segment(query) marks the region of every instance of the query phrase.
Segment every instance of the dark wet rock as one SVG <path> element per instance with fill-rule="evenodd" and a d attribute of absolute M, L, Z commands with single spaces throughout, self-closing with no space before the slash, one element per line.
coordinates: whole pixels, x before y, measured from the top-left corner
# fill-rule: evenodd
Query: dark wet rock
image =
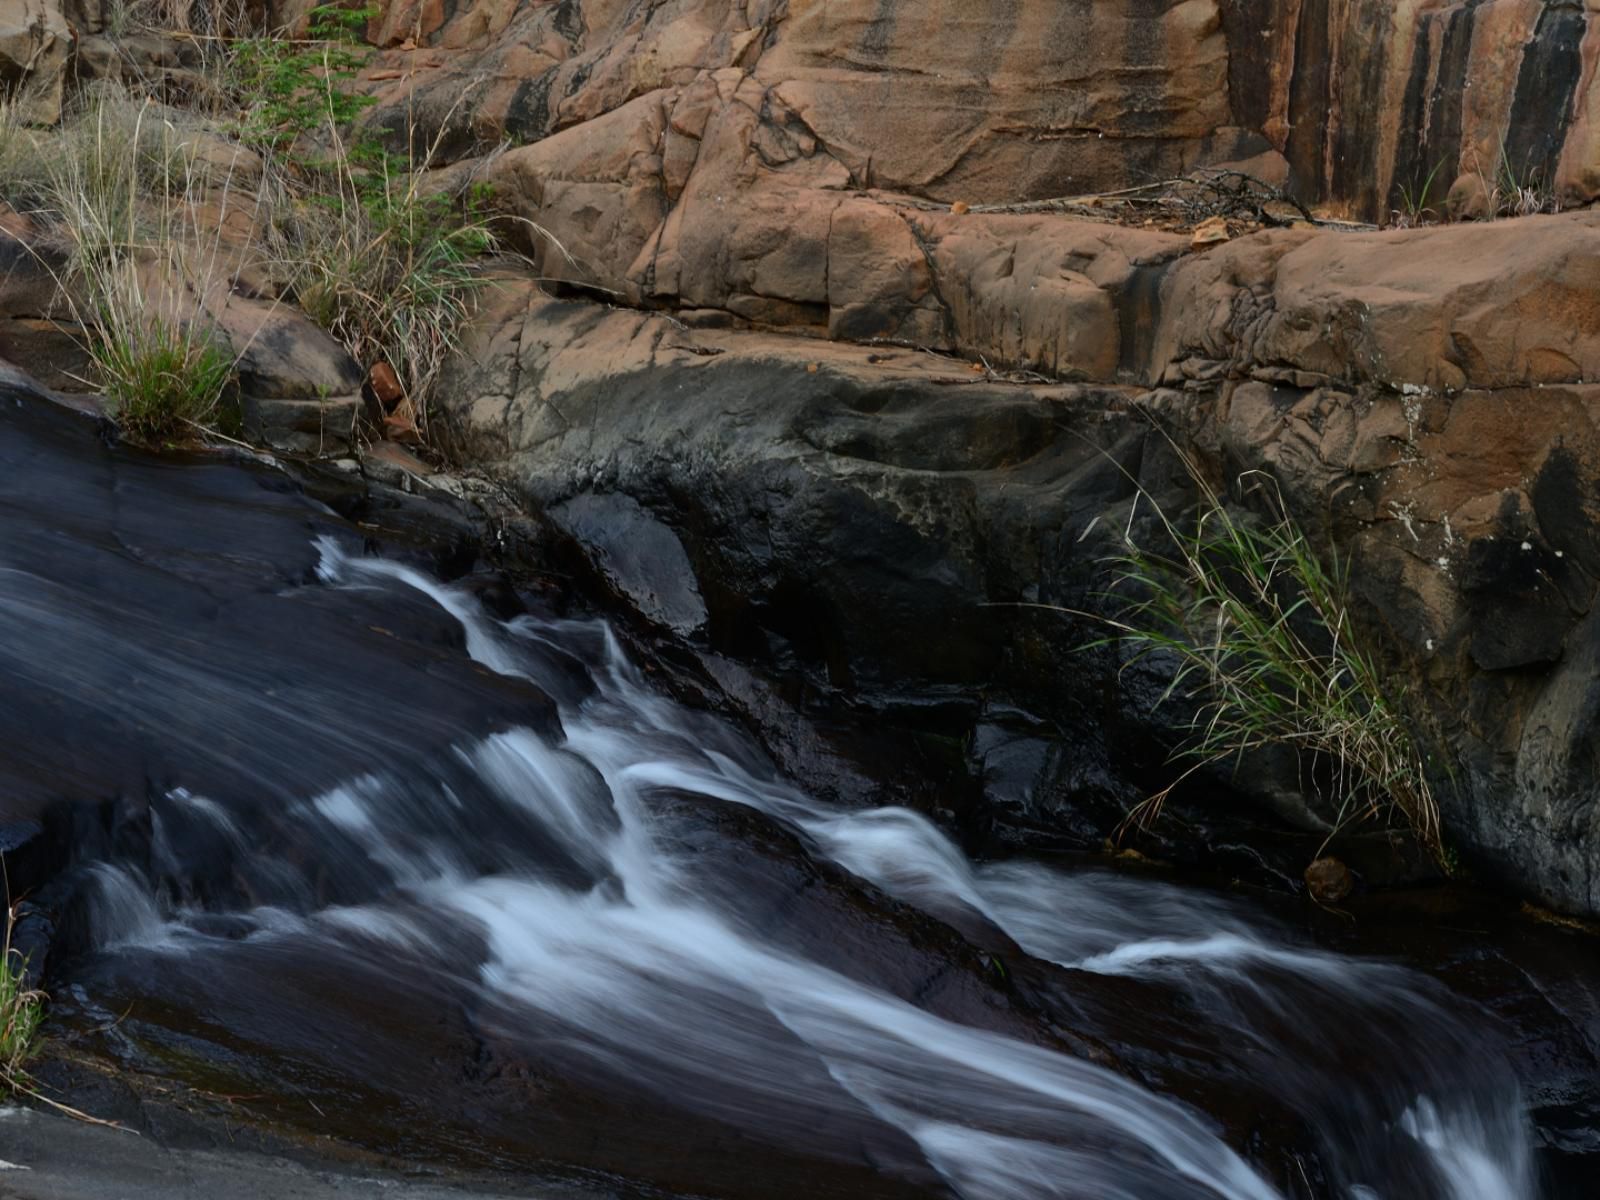
<path fill-rule="evenodd" d="M 417 593 L 337 590 L 317 584 L 318 537 L 355 553 L 424 538 L 437 562 L 441 523 L 419 532 L 413 504 L 409 529 L 351 525 L 327 511 L 281 471 L 217 457 L 162 458 L 107 443 L 94 420 L 12 387 L 0 395 L 0 510 L 7 533 L 0 550 L 0 605 L 7 617 L 0 641 L 0 711 L 7 712 L 9 750 L 0 769 L 1 823 L 16 844 L 7 856 L 11 885 L 18 893 L 40 886 L 72 858 L 152 846 L 151 810 L 175 784 L 225 804 L 246 793 L 266 815 L 371 768 L 406 774 L 468 732 L 524 725 L 555 728 L 554 709 L 543 693 L 522 681 L 486 674 L 462 657 L 460 626 Z M 169 848 L 187 865 L 204 862 L 226 877 L 229 861 L 199 844 Z M 420 672 L 431 684 L 424 700 L 412 685 Z M 374 516 L 372 492 L 357 510 Z M 443 529 L 463 533 L 457 514 Z"/>
<path fill-rule="evenodd" d="M 1600 1169 L 1600 976 L 1600 943 L 1593 930 L 1526 906 L 1520 911 L 1473 888 L 1451 887 L 1353 896 L 1339 913 L 1313 910 L 1313 926 L 1326 943 L 1345 952 L 1404 959 L 1442 981 L 1457 995 L 1495 1015 L 1536 1129 L 1544 1196 L 1584 1197 Z"/>
<path fill-rule="evenodd" d="M 371 840 L 350 835 L 364 779 L 381 781 L 389 845 L 450 852 L 449 872 L 488 883 L 528 870 L 541 885 L 590 898 L 612 895 L 618 884 L 599 859 L 531 820 L 525 797 L 500 794 L 464 761 L 462 743 L 504 726 L 556 733 L 548 702 L 534 688 L 473 666 L 458 624 L 408 588 L 335 591 L 312 582 L 314 534 L 349 539 L 351 527 L 275 470 L 223 461 L 154 459 L 93 438 L 77 415 L 27 404 L 0 409 L 11 476 L 31 489 L 0 490 L 9 525 L 22 533 L 4 552 L 37 580 L 50 565 L 56 617 L 94 647 L 94 661 L 55 652 L 56 717 L 141 777 L 121 790 L 88 791 L 69 771 L 53 776 L 64 797 L 46 815 L 47 835 L 97 861 L 66 899 L 42 889 L 55 946 L 67 956 L 84 949 L 94 887 L 109 887 L 104 868 L 135 872 L 161 898 L 204 911 L 182 936 L 205 939 L 205 953 L 148 950 L 135 946 L 60 960 L 55 1015 L 81 1048 L 275 1129 L 339 1137 L 379 1151 L 448 1165 L 494 1164 L 538 1179 L 615 1172 L 647 1183 L 606 1182 L 615 1194 L 908 1197 L 944 1195 L 945 1187 L 907 1136 L 866 1109 L 817 1098 L 836 1084 L 814 1050 L 758 1005 L 739 1035 L 753 1038 L 794 1089 L 770 1122 L 747 1120 L 751 1087 L 735 1073 L 683 1086 L 680 1061 L 591 1053 L 562 1007 L 505 1006 L 481 985 L 494 957 L 489 935 L 395 876 Z M 1099 974 L 1031 959 L 975 912 L 915 910 L 815 852 L 815 832 L 664 786 L 646 795 L 670 847 L 723 918 L 780 952 L 803 956 L 900 999 L 980 1029 L 1067 1050 L 1210 1113 L 1231 1142 L 1283 1185 L 1301 1173 L 1328 1191 L 1313 1129 L 1347 1121 L 1375 1129 L 1394 1096 L 1350 1097 L 1337 1081 L 1366 1063 L 1463 1062 L 1455 1028 L 1384 1027 L 1381 996 L 1338 1025 L 1303 1019 L 1321 987 L 1267 1020 L 1291 1051 L 1264 1061 L 1254 1042 L 1237 1036 L 1237 1005 L 1252 989 L 1180 988 L 1174 981 Z M 703 641 L 653 671 L 711 694 L 726 685 L 729 708 L 771 712 L 811 689 L 852 733 L 866 762 L 886 741 L 889 772 L 1008 789 L 1019 806 L 1054 802 L 1034 785 L 1054 777 L 1046 718 L 989 696 L 981 705 L 926 684 L 897 690 L 877 671 L 852 671 L 847 689 L 797 653 L 763 682 L 717 651 L 719 609 L 709 596 Z M 310 481 L 349 510 L 390 520 L 365 536 L 423 563 L 432 538 L 466 590 L 516 618 L 544 602 L 456 547 L 442 500 L 420 505 L 331 468 Z M 1540 1094 L 1540 1116 L 1563 1165 L 1581 1156 L 1588 1049 L 1569 1004 L 1528 1009 L 1529 1060 L 1560 1059 Z M 892 793 L 840 753 L 850 737 L 789 740 L 786 759 L 862 799 Z M 97 673 L 118 670 L 136 638 L 103 639 L 83 616 L 90 575 L 116 589 L 123 628 L 164 654 L 122 679 Z M 583 699 L 583 676 L 604 658 L 598 630 L 549 650 L 552 689 Z M 571 774 L 562 798 L 590 815 L 600 842 L 616 831 L 608 793 L 596 771 Z M 684 1021 L 715 1020 L 714 993 L 692 975 L 661 979 L 651 1002 L 681 1005 Z M 708 718 L 691 743 L 708 755 L 759 757 L 740 735 Z M 206 740 L 184 699 L 158 692 L 174 662 L 196 698 L 213 700 Z M 5 769 L 44 771 L 42 757 L 69 761 L 62 736 L 27 727 L 42 742 Z M 947 425 L 934 447 L 899 431 L 898 457 L 955 455 Z M 1416 1150 L 1384 1144 L 1385 1178 L 1413 1178 Z M 137 701 L 169 714 L 172 725 L 120 720 Z M 44 647 L 0 641 L 25 668 Z M 764 508 L 767 537 L 782 539 L 784 514 Z M 1134 464 L 1153 483 L 1166 469 L 1147 455 Z M 840 562 L 815 560 L 825 580 L 839 578 Z M 952 627 L 979 646 L 994 632 Z M 205 787 L 226 819 L 193 798 Z"/>
<path fill-rule="evenodd" d="M 174 1114 L 123 1096 L 123 1107 L 103 1103 L 111 1088 L 96 1092 L 95 1111 L 114 1115 L 144 1136 L 79 1122 L 60 1114 L 37 1110 L 15 1113 L 0 1125 L 0 1157 L 19 1168 L 8 1172 L 7 1200 L 277 1200 L 290 1195 L 302 1200 L 505 1200 L 534 1194 L 542 1200 L 580 1200 L 607 1195 L 605 1189 L 540 1179 L 535 1193 L 522 1180 L 442 1171 L 393 1170 L 354 1155 L 336 1163 L 317 1159 L 300 1146 L 280 1141 L 259 1141 L 237 1125 L 192 1134 L 196 1121 L 175 1122 Z"/>
<path fill-rule="evenodd" d="M 707 619 L 706 604 L 699 594 L 684 546 L 669 526 L 653 517 L 628 495 L 585 492 L 547 509 L 550 520 L 589 550 L 598 569 L 641 615 L 682 636 L 698 632 Z"/>
<path fill-rule="evenodd" d="M 1167 691 L 1174 665 L 1156 656 L 1132 665 L 1103 639 L 1111 556 L 1126 533 L 1147 547 L 1164 537 L 1152 501 L 1180 517 L 1196 498 L 1173 441 L 1188 445 L 1216 483 L 1265 471 L 1319 550 L 1348 564 L 1358 632 L 1417 724 L 1449 840 L 1482 874 L 1572 911 L 1600 911 L 1595 645 L 1588 464 L 1596 461 L 1592 385 L 1525 382 L 1549 363 L 1539 344 L 1565 336 L 1520 300 L 1490 326 L 1478 302 L 1486 259 L 1462 254 L 1442 278 L 1421 242 L 1354 234 L 1335 245 L 1289 230 L 1235 241 L 1179 263 L 1161 289 L 1151 352 L 1170 359 L 1169 386 L 1149 392 L 1106 384 L 1008 384 L 939 356 L 681 326 L 661 317 L 559 301 L 508 283 L 487 302 L 470 351 L 446 381 L 449 434 L 460 457 L 490 467 L 537 506 L 637 503 L 687 557 L 657 557 L 650 589 L 696 591 L 705 603 L 704 647 L 766 670 L 816 721 L 848 711 L 921 731 L 930 762 L 961 764 L 939 805 L 970 834 L 1087 847 L 1115 830 L 1133 804 L 1169 785 L 1193 709 Z M 1291 754 L 1257 754 L 1198 773 L 1171 797 L 1151 849 L 1179 860 L 1200 851 L 1245 877 L 1295 885 L 1338 817 L 1317 768 Z M 1507 298 L 1547 288 L 1532 262 L 1567 263 L 1557 244 L 1586 232 L 1589 215 L 1530 226 L 1529 253 L 1503 281 Z M 1386 884 L 1429 877 L 1423 857 L 1374 834 L 1351 857 L 1365 879 Z M 1345 329 L 1367 275 L 1395 280 L 1393 323 Z M 1437 334 L 1440 313 L 1480 351 L 1462 365 Z M 614 521 L 572 531 L 596 559 Z M 1232 313 L 1225 327 L 1202 328 L 1201 313 Z M 1350 343 L 1331 357 L 1322 329 Z M 1496 225 L 1489 250 L 1511 251 Z"/>
<path fill-rule="evenodd" d="M 1106 629 L 1085 611 L 1104 607 L 1105 560 L 1127 528 L 1150 537 L 1159 529 L 1150 503 L 1133 504 L 1137 487 L 1182 508 L 1187 478 L 1171 447 L 1121 391 L 1075 386 L 998 387 L 945 360 L 740 335 L 719 355 L 696 354 L 694 335 L 639 315 L 529 298 L 508 287 L 490 297 L 476 354 L 447 383 L 449 428 L 459 453 L 489 466 L 565 528 L 625 603 L 639 604 L 654 622 L 690 635 L 704 654 L 756 666 L 788 706 L 856 763 L 847 729 L 870 726 L 886 746 L 904 739 L 912 769 L 871 786 L 824 771 L 859 802 L 916 803 L 974 837 L 1096 849 L 1136 801 L 1172 781 L 1167 758 L 1189 714 L 1180 702 L 1161 702 L 1171 674 L 1123 662 L 1111 647 L 1089 648 Z M 1279 823 L 1224 801 L 1236 785 L 1223 773 L 1176 797 L 1171 809 L 1194 823 L 1157 843 L 1164 857 L 1216 853 L 1250 878 L 1297 880 L 1330 817 L 1299 815 L 1299 829 L 1261 830 Z M 743 688 L 768 741 L 793 741 L 769 700 Z M 603 347 L 605 366 L 584 366 L 588 346 Z M 916 778 L 940 780 L 931 795 Z"/>

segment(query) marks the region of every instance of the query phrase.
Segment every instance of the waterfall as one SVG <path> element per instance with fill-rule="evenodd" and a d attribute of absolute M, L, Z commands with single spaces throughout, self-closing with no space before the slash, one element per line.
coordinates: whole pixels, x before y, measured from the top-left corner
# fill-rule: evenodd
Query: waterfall
<path fill-rule="evenodd" d="M 227 945 L 355 945 L 412 972 L 443 937 L 476 946 L 475 1018 L 509 1037 L 525 1036 L 559 1069 L 598 1075 L 769 1143 L 825 1159 L 865 1157 L 878 1172 L 972 1200 L 1299 1200 L 1313 1181 L 1270 1180 L 1230 1145 L 1218 1121 L 1160 1088 L 1155 1070 L 1123 1068 L 1040 1032 L 961 1020 L 959 1005 L 908 993 L 784 925 L 782 913 L 739 893 L 727 863 L 705 857 L 702 813 L 750 814 L 791 840 L 801 861 L 849 873 L 884 905 L 904 905 L 1039 963 L 1054 987 L 1126 987 L 1172 1008 L 1154 1016 L 1222 1031 L 1241 1076 L 1252 1069 L 1314 1142 L 1325 1194 L 1356 1200 L 1532 1200 L 1537 1194 L 1527 1125 L 1510 1071 L 1444 990 L 1399 965 L 1340 957 L 1304 942 L 1227 896 L 1093 867 L 1014 861 L 975 864 L 929 819 L 905 809 L 850 810 L 818 799 L 774 770 L 751 739 L 722 719 L 680 704 L 647 683 L 603 621 L 489 617 L 471 596 L 397 563 L 351 556 L 324 538 L 319 576 L 332 589 L 412 589 L 461 623 L 467 652 L 488 671 L 532 679 L 560 702 L 560 737 L 512 727 L 460 745 L 432 779 L 369 770 L 294 805 L 280 819 L 299 828 L 345 891 L 316 891 L 298 869 L 255 849 L 243 818 L 225 799 L 174 790 L 158 801 L 151 877 L 103 864 L 94 915 L 102 954 L 224 955 Z M 213 902 L 172 885 L 176 859 L 162 845 L 200 837 L 228 846 L 247 882 L 224 931 Z M 586 687 L 552 662 L 584 662 Z M 1343 1067 L 1337 1056 L 1357 1043 L 1364 1062 Z"/>

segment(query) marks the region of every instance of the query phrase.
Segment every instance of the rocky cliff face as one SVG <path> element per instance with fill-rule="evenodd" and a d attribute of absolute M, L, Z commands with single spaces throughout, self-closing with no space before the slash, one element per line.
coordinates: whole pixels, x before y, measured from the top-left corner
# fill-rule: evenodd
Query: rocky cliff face
<path fill-rule="evenodd" d="M 1378 218 L 1427 175 L 1462 199 L 1506 172 L 1573 205 L 1600 186 L 1587 114 L 1594 49 L 1586 10 L 1525 5 L 1176 5 L 681 3 L 392 9 L 381 24 L 384 119 L 397 125 L 403 99 L 464 156 L 504 134 L 525 141 L 487 166 L 503 195 L 565 245 L 540 270 L 590 295 L 678 314 L 675 320 L 561 307 L 517 287 L 495 304 L 455 388 L 457 445 L 508 470 L 601 557 L 623 562 L 604 530 L 661 523 L 697 594 L 661 618 L 724 645 L 777 645 L 822 687 L 886 712 L 940 712 L 922 726 L 961 738 L 991 807 L 1019 826 L 1093 831 L 1138 789 L 1139 764 L 1118 760 L 1118 735 L 1142 720 L 1126 678 L 1067 653 L 1084 629 L 1018 624 L 984 604 L 1081 604 L 1130 491 L 1108 461 L 1166 478 L 1141 410 L 1184 431 L 1222 473 L 1268 468 L 1319 543 L 1351 561 L 1370 636 L 1414 695 L 1454 780 L 1445 790 L 1449 836 L 1471 859 L 1566 908 L 1600 912 L 1600 774 L 1596 773 L 1593 608 L 1600 546 L 1600 218 L 1589 212 L 1411 230 L 1353 232 L 1295 223 L 1196 251 L 1188 234 L 1040 202 L 1223 163 L 1241 164 L 1327 211 Z M 845 353 L 738 331 L 746 324 L 850 341 L 935 349 L 976 361 L 976 372 L 899 349 Z M 662 594 L 649 582 L 633 588 L 649 609 Z"/>
<path fill-rule="evenodd" d="M 717 219 L 704 205 L 752 208 L 747 198 L 805 190 L 880 189 L 945 203 L 1000 204 L 1113 189 L 1212 163 L 1248 161 L 1310 202 L 1365 219 L 1381 219 L 1431 177 L 1434 202 L 1507 172 L 1572 206 L 1600 193 L 1600 92 L 1591 87 L 1600 41 L 1587 5 L 1508 0 L 1464 4 L 1414 0 L 1197 0 L 1088 3 L 1024 0 L 974 6 L 959 0 L 684 0 L 647 4 L 594 0 L 515 4 L 499 0 L 450 5 L 419 1 L 390 5 L 374 32 L 378 43 L 396 48 L 381 69 L 412 72 L 434 123 L 450 128 L 457 153 L 501 139 L 545 143 L 513 154 L 533 203 L 575 217 L 595 184 L 618 174 L 630 184 L 631 203 L 598 205 L 585 219 L 627 238 L 613 265 L 627 268 L 672 213 L 679 225 Z M 598 139 L 622 157 L 586 156 Z M 406 79 L 389 88 L 392 100 L 412 90 Z"/>
<path fill-rule="evenodd" d="M 379 124 L 466 159 L 508 138 L 515 147 L 483 167 L 520 215 L 550 231 L 565 253 L 541 241 L 543 272 L 640 305 L 698 309 L 840 337 L 907 340 L 1041 371 L 1092 379 L 1138 372 L 1138 309 L 1187 238 L 1061 221 L 1044 201 L 1126 188 L 1205 166 L 1240 165 L 1324 211 L 1386 221 L 1407 193 L 1414 207 L 1481 209 L 1490 197 L 1530 194 L 1530 203 L 1583 205 L 1600 193 L 1600 150 L 1587 117 L 1594 52 L 1586 11 L 1516 3 L 1452 6 L 1274 4 L 1066 5 L 1038 1 L 974 7 L 948 0 L 882 4 L 682 1 L 648 5 L 564 4 L 391 7 L 374 33 L 389 49 L 374 62 Z"/>
<path fill-rule="evenodd" d="M 1529 0 L 1349 0 L 1113 0 L 1109 3 L 1016 0 L 980 5 L 948 0 L 392 0 L 370 27 L 371 40 L 388 51 L 373 73 L 402 75 L 383 89 L 396 130 L 419 113 L 456 156 L 470 156 L 506 139 L 527 146 L 586 126 L 586 138 L 626 139 L 613 126 L 649 130 L 628 180 L 647 191 L 630 214 L 651 232 L 676 208 L 702 161 L 717 173 L 735 143 L 749 163 L 739 191 L 775 174 L 790 188 L 880 189 L 945 203 L 1000 204 L 1113 189 L 1209 164 L 1242 161 L 1334 212 L 1377 221 L 1430 180 L 1434 202 L 1510 175 L 1570 207 L 1600 195 L 1600 92 L 1592 86 L 1600 44 L 1591 3 Z M 33 114 L 48 121 L 60 108 L 63 79 L 106 58 L 107 7 L 98 0 L 7 0 L 0 4 L 0 85 L 27 87 Z M 575 169 L 560 147 L 520 155 L 528 181 L 573 200 L 607 168 Z M 269 18 L 292 25 L 305 19 L 312 0 L 275 0 Z"/>
<path fill-rule="evenodd" d="M 1571 910 L 1600 912 L 1600 780 L 1591 754 L 1600 734 L 1593 608 L 1600 571 L 1600 440 L 1594 384 L 1479 378 L 1462 386 L 1374 383 L 1366 310 L 1293 291 L 1286 261 L 1315 247 L 1283 236 L 1184 261 L 1164 294 L 1194 317 L 1165 316 L 1152 342 L 1170 355 L 1169 386 L 1016 384 L 916 350 L 841 346 L 736 330 L 696 330 L 665 318 L 548 299 L 529 283 L 500 288 L 450 388 L 458 451 L 501 469 L 587 549 L 619 588 L 656 622 L 732 655 L 776 663 L 805 695 L 959 747 L 956 770 L 983 798 L 940 801 L 955 811 L 973 803 L 1006 830 L 1095 842 L 1162 776 L 1160 744 L 1178 713 L 1150 709 L 1162 683 L 1082 647 L 1101 632 L 1073 614 L 1097 606 L 1107 556 L 1134 518 L 1134 481 L 1177 510 L 1186 486 L 1154 421 L 1187 434 L 1224 476 L 1264 468 L 1280 480 L 1293 512 L 1324 549 L 1349 561 L 1364 626 L 1425 726 L 1439 769 L 1448 841 L 1480 869 Z M 1294 781 L 1242 780 L 1294 827 L 1315 831 L 1330 815 L 1313 800 L 1286 799 Z M 1251 253 L 1276 263 L 1282 292 L 1229 284 Z M 1425 357 L 1424 326 L 1391 317 L 1384 331 Z M 1183 836 L 1236 842 L 1212 814 Z M 1333 269 L 1325 257 L 1310 274 L 1326 286 Z"/>

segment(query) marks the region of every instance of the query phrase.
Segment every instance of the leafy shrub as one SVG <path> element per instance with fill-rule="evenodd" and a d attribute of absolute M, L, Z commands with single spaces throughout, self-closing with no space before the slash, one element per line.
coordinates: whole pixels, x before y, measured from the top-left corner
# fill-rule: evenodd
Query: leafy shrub
<path fill-rule="evenodd" d="M 329 127 L 347 129 L 372 102 L 371 98 L 350 90 L 348 85 L 367 58 L 367 51 L 358 43 L 362 29 L 380 11 L 374 6 L 351 9 L 330 2 L 312 8 L 305 41 L 264 35 L 241 39 L 233 44 L 228 68 L 232 87 L 248 113 L 236 128 L 243 141 L 280 152 L 290 151 L 298 140 Z"/>

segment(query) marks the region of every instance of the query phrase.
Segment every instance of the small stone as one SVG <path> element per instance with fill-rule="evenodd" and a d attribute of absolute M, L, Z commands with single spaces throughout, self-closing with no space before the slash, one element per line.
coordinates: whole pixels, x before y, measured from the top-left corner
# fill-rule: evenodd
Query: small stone
<path fill-rule="evenodd" d="M 970 206 L 967 202 L 957 200 L 950 205 L 950 211 L 955 215 L 965 215 L 971 211 Z"/>
<path fill-rule="evenodd" d="M 366 472 L 383 482 L 397 484 L 399 475 L 425 479 L 435 474 L 435 469 L 395 442 L 382 441 L 370 445 L 364 458 L 362 465 Z"/>
<path fill-rule="evenodd" d="M 1194 228 L 1191 238 L 1191 248 L 1198 249 L 1228 241 L 1231 236 L 1225 219 L 1218 215 L 1205 220 Z"/>
<path fill-rule="evenodd" d="M 809 362 L 806 367 L 807 373 L 814 374 L 818 372 L 820 368 L 820 364 L 816 362 Z"/>
<path fill-rule="evenodd" d="M 1342 861 L 1332 857 L 1321 857 L 1312 862 L 1304 871 L 1304 881 L 1312 898 L 1321 905 L 1337 903 L 1348 897 L 1354 887 L 1354 875 Z"/>

